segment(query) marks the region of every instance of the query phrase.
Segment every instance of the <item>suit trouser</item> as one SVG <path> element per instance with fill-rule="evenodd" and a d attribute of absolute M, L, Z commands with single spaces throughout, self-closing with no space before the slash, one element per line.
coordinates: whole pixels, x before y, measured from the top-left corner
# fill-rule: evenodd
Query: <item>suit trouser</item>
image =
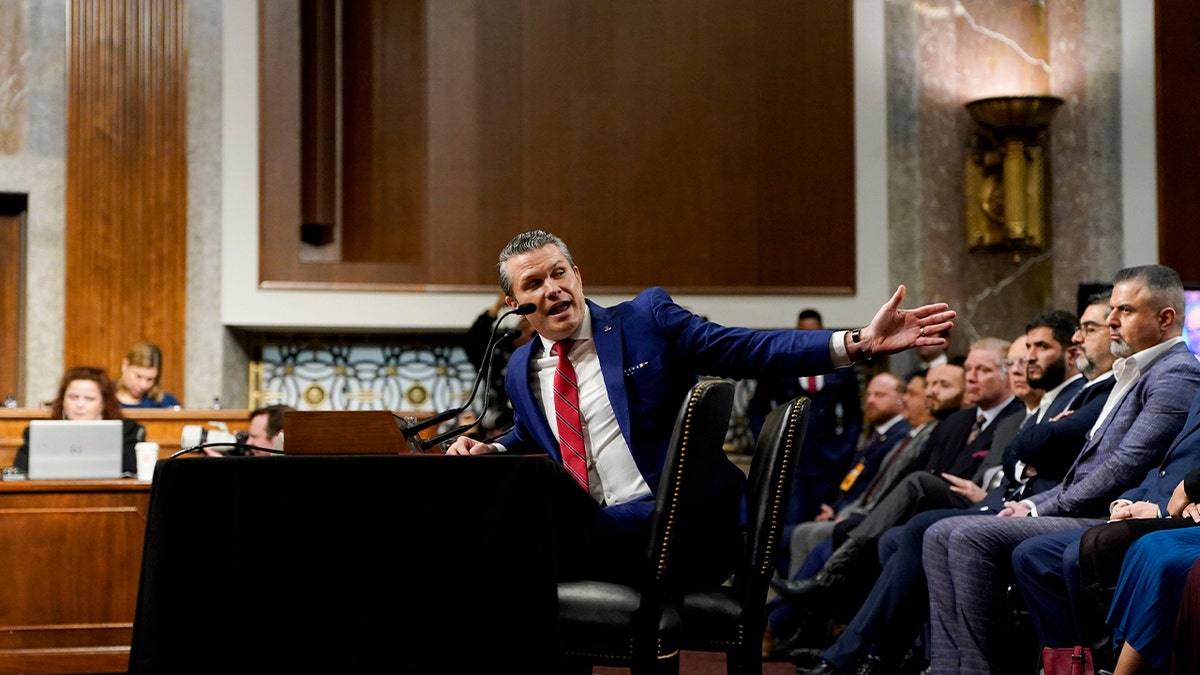
<path fill-rule="evenodd" d="M 1112 589 L 1116 586 L 1125 554 L 1134 541 L 1149 532 L 1195 525 L 1193 521 L 1181 519 L 1131 519 L 1098 525 L 1081 532 L 1065 532 L 1033 537 L 1015 547 L 1012 557 L 1013 572 L 1043 646 L 1054 647 L 1089 646 L 1097 644 L 1109 632 L 1104 622 Z"/>
<path fill-rule="evenodd" d="M 789 538 L 790 562 L 787 578 L 792 579 L 797 578 L 797 574 L 801 569 L 811 553 L 821 544 L 832 537 L 836 523 L 832 520 L 828 521 L 800 523 L 791 530 Z"/>
<path fill-rule="evenodd" d="M 935 522 L 924 534 L 922 557 L 930 595 L 930 652 L 932 673 L 1001 673 L 1006 660 L 1004 635 L 1006 631 L 1005 590 L 1011 579 L 1011 557 L 1013 549 L 1021 542 L 1035 535 L 1070 530 L 1081 530 L 1104 521 L 1097 519 L 1050 517 L 989 517 L 959 516 Z"/>
<path fill-rule="evenodd" d="M 916 641 L 928 617 L 929 605 L 925 574 L 921 558 L 924 533 L 933 524 L 946 518 L 964 515 L 991 515 L 986 513 L 957 509 L 939 509 L 916 514 L 906 524 L 889 529 L 880 539 L 879 550 L 882 572 L 862 606 L 832 646 L 821 656 L 840 670 L 848 673 L 870 649 L 886 663 L 896 663 Z"/>
<path fill-rule="evenodd" d="M 923 471 L 911 473 L 899 482 L 872 510 L 863 521 L 850 532 L 849 537 L 858 543 L 869 545 L 877 541 L 891 527 L 907 522 L 914 514 L 924 511 L 947 508 L 966 508 L 972 504 L 966 498 L 951 491 L 949 482 L 939 476 Z"/>

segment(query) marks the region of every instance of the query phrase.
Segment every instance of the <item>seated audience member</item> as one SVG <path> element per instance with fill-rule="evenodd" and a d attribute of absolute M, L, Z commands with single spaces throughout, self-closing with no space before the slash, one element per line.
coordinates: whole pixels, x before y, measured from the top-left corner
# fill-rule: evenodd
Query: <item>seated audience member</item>
<path fill-rule="evenodd" d="M 818 514 L 820 506 L 836 499 L 838 484 L 848 468 L 863 429 L 863 419 L 856 368 L 846 368 L 824 374 L 801 377 L 769 377 L 758 380 L 753 393 L 747 404 L 747 421 L 756 438 L 767 415 L 776 407 L 802 394 L 811 400 L 809 420 L 802 443 L 799 462 L 795 470 L 784 523 L 785 531 L 797 524 L 810 521 Z M 821 314 L 813 309 L 803 309 L 798 316 L 796 326 L 798 330 L 823 330 Z M 780 569 L 786 569 L 788 556 L 782 555 Z"/>
<path fill-rule="evenodd" d="M 117 399 L 115 385 L 103 369 L 85 366 L 69 369 L 61 379 L 57 394 L 51 405 L 50 419 L 83 420 L 121 420 L 123 425 L 122 473 L 135 477 L 137 470 L 135 444 L 144 439 L 145 430 L 142 425 L 132 420 L 125 419 Z M 22 472 L 28 472 L 29 430 L 28 425 L 23 432 L 23 442 L 16 452 L 14 466 Z"/>
<path fill-rule="evenodd" d="M 893 483 L 904 475 L 937 424 L 925 400 L 925 374 L 916 374 L 909 379 L 898 401 L 903 418 L 909 425 L 903 436 L 883 458 L 873 479 L 862 484 L 861 489 L 846 491 L 846 495 L 811 522 L 798 524 L 786 538 L 793 565 L 811 565 L 807 561 L 819 556 L 827 557 L 832 548 L 833 531 L 837 524 L 852 518 L 860 519 L 877 503 L 875 497 L 885 492 Z M 768 642 L 774 643 L 774 634 L 785 635 L 794 628 L 790 619 L 791 602 L 776 600 L 768 604 Z M 783 641 L 778 646 L 772 645 L 774 651 L 787 651 L 787 642 Z M 901 432 L 897 425 L 890 428 L 886 436 L 892 436 Z M 791 572 L 787 578 L 799 577 L 797 570 Z M 863 480 L 863 476 L 855 476 L 854 483 Z M 868 404 L 868 418 L 873 417 Z"/>
<path fill-rule="evenodd" d="M 791 581 L 773 580 L 772 585 L 781 596 L 801 602 L 806 606 L 828 606 L 833 598 L 840 598 L 836 619 L 848 619 L 870 586 L 869 579 L 878 573 L 877 542 L 884 532 L 920 511 L 961 505 L 966 499 L 956 493 L 945 475 L 981 480 L 989 465 L 999 464 L 998 460 L 987 462 L 999 422 L 1010 416 L 1019 415 L 1025 406 L 1013 394 L 1004 363 L 1013 344 L 998 338 L 984 338 L 973 344 L 966 361 L 966 390 L 976 401 L 976 405 L 951 415 L 935 429 L 925 447 L 918 469 L 900 481 L 864 519 L 851 530 L 818 572 L 810 577 Z"/>
<path fill-rule="evenodd" d="M 885 372 L 875 375 L 868 384 L 863 414 L 869 429 L 863 433 L 856 450 L 837 487 L 836 499 L 830 500 L 834 504 L 821 503 L 818 512 L 812 520 L 819 522 L 830 521 L 841 507 L 858 498 L 870 485 L 885 457 L 906 438 L 911 428 L 902 415 L 902 399 L 905 384 L 896 375 Z M 781 555 L 780 570 L 787 569 L 788 556 L 785 552 Z M 790 538 L 790 528 L 785 527 L 784 538 Z M 811 523 L 799 523 L 794 527 L 800 527 Z"/>
<path fill-rule="evenodd" d="M 679 408 L 700 376 L 758 378 L 768 374 L 794 376 L 827 373 L 855 362 L 927 344 L 940 344 L 943 339 L 925 335 L 951 328 L 955 313 L 942 303 L 908 310 L 898 308 L 906 292 L 902 285 L 865 328 L 851 331 L 752 330 L 715 324 L 677 305 L 663 288 L 653 287 L 614 307 L 603 307 L 586 299 L 579 269 L 563 241 L 549 232 L 531 231 L 517 235 L 503 248 L 498 261 L 499 279 L 509 308 L 532 302 L 536 308 L 528 317 L 538 335 L 513 353 L 505 385 L 514 409 L 513 430 L 489 444 L 460 436 L 446 452 L 452 455 L 477 455 L 498 452 L 547 454 L 561 466 L 556 537 L 559 579 L 578 578 L 628 582 L 639 578 L 657 489 Z M 695 493 L 700 509 L 694 522 L 703 523 L 705 536 L 692 540 L 680 587 L 718 585 L 727 579 L 742 548 L 745 474 L 721 453 L 714 463 L 713 476 Z"/>
<path fill-rule="evenodd" d="M 935 522 L 924 534 L 922 559 L 930 596 L 930 654 L 933 673 L 978 673 L 1004 670 L 1013 652 L 1004 627 L 1003 590 L 1013 581 L 1012 560 L 1014 547 L 1037 535 L 1073 533 L 1075 538 L 1090 526 L 1102 523 L 1125 507 L 1109 505 L 1125 491 L 1134 489 L 1144 481 L 1172 475 L 1179 479 L 1175 464 L 1196 464 L 1193 458 L 1167 451 L 1183 425 L 1200 383 L 1200 366 L 1180 338 L 1184 289 L 1177 273 L 1164 266 L 1152 265 L 1123 269 L 1115 276 L 1108 319 L 1117 379 L 1082 451 L 1059 484 L 1019 502 L 1008 502 L 996 517 L 957 516 Z"/>
<path fill-rule="evenodd" d="M 282 450 L 285 413 L 294 409 L 288 405 L 278 404 L 258 408 L 251 411 L 248 416 L 249 423 L 244 446 L 253 446 L 224 452 L 217 448 L 206 447 L 202 450 L 209 456 L 226 456 L 237 455 L 266 456 L 278 454 L 270 450 Z"/>
<path fill-rule="evenodd" d="M 1020 436 L 1006 451 L 1004 459 L 1005 476 L 1014 482 L 1014 490 L 1008 499 L 1017 500 L 1052 487 L 1060 481 L 1082 447 L 1086 435 L 1103 409 L 1104 401 L 1113 384 L 1112 365 L 1115 358 L 1111 352 L 1106 323 L 1109 293 L 1093 294 L 1085 308 L 1078 329 L 1072 337 L 1071 358 L 1083 384 L 1072 395 L 1064 390 L 1051 400 L 1067 405 L 1065 409 L 1056 404 L 1055 409 L 1065 411 L 1050 413 L 1049 418 L 1058 418 L 1066 424 L 1052 427 L 1039 424 Z M 1051 435 L 1072 440 L 1068 442 L 1047 443 L 1046 438 Z M 1039 381 L 1046 376 L 1030 374 L 1031 381 Z M 1064 380 L 1064 387 L 1070 387 L 1069 381 Z M 1046 416 L 1041 416 L 1039 421 L 1047 421 Z"/>
<path fill-rule="evenodd" d="M 1170 668 L 1178 617 L 1186 583 L 1193 566 L 1200 558 L 1200 527 L 1194 527 L 1200 519 L 1196 504 L 1189 504 L 1191 512 L 1184 515 L 1192 527 L 1150 533 L 1133 543 L 1124 559 L 1108 619 L 1114 630 L 1114 637 L 1121 645 L 1113 675 L 1139 675 L 1151 673 L 1167 673 Z"/>
<path fill-rule="evenodd" d="M 173 395 L 162 390 L 161 383 L 162 354 L 157 346 L 148 342 L 142 342 L 133 346 L 123 359 L 121 366 L 121 375 L 118 382 L 117 397 L 122 407 L 131 408 L 165 408 L 182 407 L 180 401 Z"/>
<path fill-rule="evenodd" d="M 862 606 L 831 647 L 819 654 L 808 653 L 806 657 L 821 661 L 810 673 L 853 673 L 857 663 L 868 672 L 896 673 L 911 652 L 911 661 L 924 662 L 925 654 L 915 647 L 929 611 L 926 581 L 921 562 L 923 534 L 931 524 L 956 515 L 990 515 L 1001 509 L 1006 498 L 1022 486 L 1006 473 L 1002 482 L 971 507 L 929 510 L 915 515 L 903 526 L 891 528 L 879 539 L 878 552 L 883 568 Z M 1112 361 L 1106 336 L 1077 329 L 1064 338 L 1073 321 L 1067 313 L 1051 312 L 1035 319 L 1029 326 L 1023 341 L 1032 346 L 1025 363 L 1034 365 L 1025 377 L 1026 383 L 1047 392 L 1041 396 L 1034 417 L 1018 416 L 1022 427 L 1006 447 L 1027 446 L 1030 458 L 1065 448 L 1081 448 L 1088 429 L 1066 424 L 1087 412 L 1072 412 L 1072 406 L 1086 405 L 1096 394 L 1087 390 L 1108 371 Z M 1107 300 L 1085 308 L 1085 320 L 1105 319 Z M 1072 375 L 1077 368 L 1089 379 L 1081 395 L 1073 395 L 1079 385 Z M 1014 389 L 1020 393 L 1020 360 L 1009 357 L 1015 372 Z M 996 429 L 998 443 L 1004 443 L 1003 429 Z M 1064 361 L 1074 362 L 1074 368 L 1068 368 Z M 1039 440 L 1036 444 L 1028 440 L 1036 435 Z M 1102 383 L 1097 389 L 1107 392 Z"/>

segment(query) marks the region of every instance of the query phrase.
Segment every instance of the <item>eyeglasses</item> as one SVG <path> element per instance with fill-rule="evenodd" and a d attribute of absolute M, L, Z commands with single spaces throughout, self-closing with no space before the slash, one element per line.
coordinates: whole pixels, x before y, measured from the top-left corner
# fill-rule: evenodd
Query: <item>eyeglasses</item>
<path fill-rule="evenodd" d="M 1028 364 L 1028 358 L 1023 356 L 1016 360 L 1006 358 L 1001 362 L 1006 368 L 1010 368 L 1014 365 L 1019 364 L 1023 366 Z"/>
<path fill-rule="evenodd" d="M 1079 328 L 1080 332 L 1085 336 L 1095 333 L 1099 333 L 1107 327 L 1094 322 L 1083 322 Z"/>

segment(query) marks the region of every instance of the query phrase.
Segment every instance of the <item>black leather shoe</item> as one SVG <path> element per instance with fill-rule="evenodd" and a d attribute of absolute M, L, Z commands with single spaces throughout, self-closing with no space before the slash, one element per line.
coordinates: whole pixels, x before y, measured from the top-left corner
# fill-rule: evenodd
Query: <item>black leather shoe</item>
<path fill-rule="evenodd" d="M 888 663 L 875 656 L 871 656 L 862 661 L 854 675 L 893 675 L 901 671 L 898 664 Z"/>
<path fill-rule="evenodd" d="M 797 668 L 796 675 L 844 675 L 841 671 L 837 669 L 828 662 L 822 661 L 813 668 Z"/>
<path fill-rule="evenodd" d="M 790 580 L 772 579 L 770 583 L 773 589 L 784 599 L 795 601 L 814 601 L 820 598 L 823 593 L 832 592 L 840 582 L 845 580 L 839 575 L 831 574 L 822 569 L 814 576 L 797 580 Z"/>
<path fill-rule="evenodd" d="M 809 669 L 819 666 L 823 661 L 821 655 L 823 650 L 818 648 L 796 648 L 786 652 L 783 657 L 799 669 Z"/>

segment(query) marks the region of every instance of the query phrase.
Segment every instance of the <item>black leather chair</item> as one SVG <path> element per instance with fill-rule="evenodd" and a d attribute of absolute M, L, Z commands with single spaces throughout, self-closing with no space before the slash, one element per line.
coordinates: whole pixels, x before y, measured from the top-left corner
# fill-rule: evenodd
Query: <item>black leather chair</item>
<path fill-rule="evenodd" d="M 590 673 L 591 665 L 629 667 L 632 675 L 651 673 L 678 674 L 681 624 L 677 605 L 672 602 L 676 566 L 688 564 L 678 556 L 672 557 L 673 544 L 689 524 L 689 515 L 702 491 L 695 489 L 711 480 L 717 461 L 725 461 L 722 448 L 732 409 L 734 386 L 731 381 L 710 379 L 696 383 L 679 412 L 658 490 L 651 524 L 643 582 L 636 587 L 592 580 L 563 582 L 558 585 L 559 619 L 558 624 L 563 671 Z"/>
<path fill-rule="evenodd" d="M 682 649 L 696 651 L 725 652 L 728 674 L 762 674 L 762 640 L 766 623 L 765 607 L 770 580 L 775 571 L 775 557 L 780 546 L 789 495 L 810 410 L 811 399 L 801 396 L 775 408 L 768 416 L 756 444 L 747 487 L 747 506 L 748 528 L 745 554 L 729 584 L 713 590 L 691 592 L 684 595 L 681 613 L 683 625 Z"/>

